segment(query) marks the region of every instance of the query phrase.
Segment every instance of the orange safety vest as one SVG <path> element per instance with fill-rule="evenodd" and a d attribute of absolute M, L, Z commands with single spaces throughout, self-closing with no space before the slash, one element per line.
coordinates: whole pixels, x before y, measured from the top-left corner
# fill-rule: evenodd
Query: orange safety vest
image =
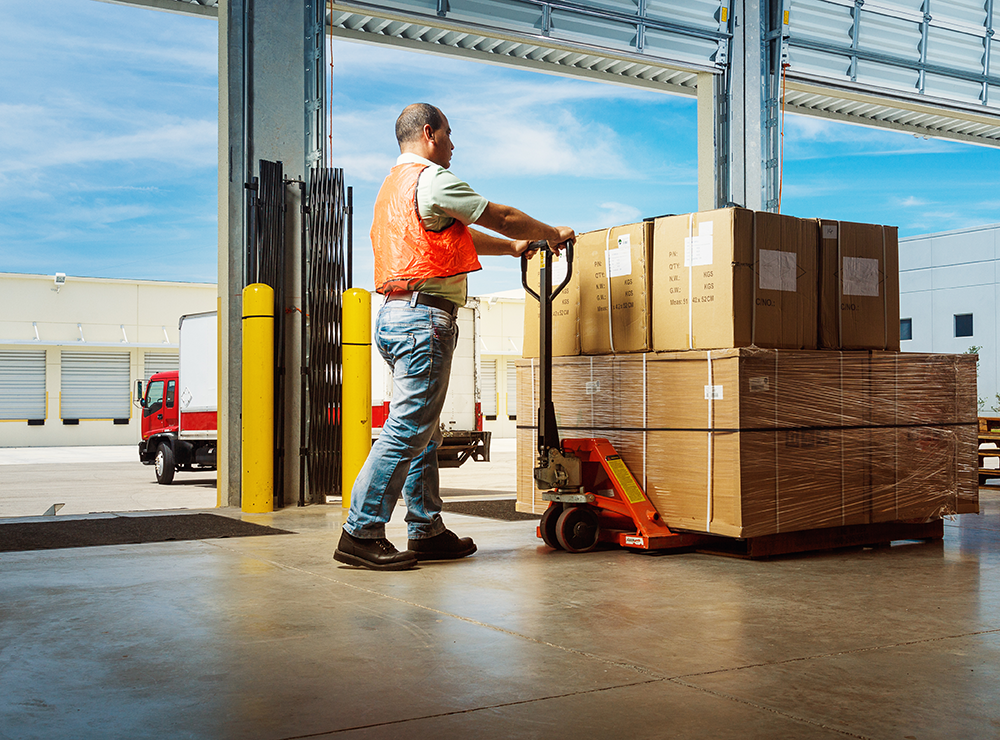
<path fill-rule="evenodd" d="M 416 191 L 418 178 L 427 165 L 416 163 L 409 163 L 394 166 L 379 191 L 375 205 L 373 222 L 370 234 L 374 253 L 374 270 L 376 291 L 385 294 L 397 290 L 411 290 L 415 283 L 428 279 L 450 277 L 481 269 L 470 230 L 457 219 L 441 232 L 430 232 L 424 227 L 417 208 Z"/>

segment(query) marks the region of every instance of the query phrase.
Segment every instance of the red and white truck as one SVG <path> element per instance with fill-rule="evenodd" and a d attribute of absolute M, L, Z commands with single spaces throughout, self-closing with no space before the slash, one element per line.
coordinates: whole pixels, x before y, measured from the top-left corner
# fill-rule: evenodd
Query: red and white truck
<path fill-rule="evenodd" d="M 179 324 L 179 370 L 153 374 L 143 390 L 142 381 L 137 382 L 136 399 L 142 409 L 139 457 L 142 464 L 153 465 L 158 484 L 171 484 L 176 470 L 208 470 L 216 468 L 218 375 L 217 312 L 206 312 L 181 316 Z"/>
<path fill-rule="evenodd" d="M 183 315 L 180 320 L 179 370 L 153 374 L 143 389 L 141 380 L 137 383 L 136 400 L 142 409 L 139 455 L 142 464 L 153 465 L 158 483 L 170 484 L 177 470 L 207 470 L 216 468 L 217 422 L 217 312 Z M 491 432 L 483 430 L 483 416 L 481 412 L 478 349 L 478 315 L 476 299 L 470 299 L 469 303 L 458 311 L 459 341 L 453 358 L 449 389 L 441 416 L 441 426 L 444 439 L 438 453 L 439 467 L 458 467 L 468 460 L 489 461 Z M 392 373 L 373 346 L 372 353 L 372 434 L 377 437 L 387 417 L 392 394 Z M 381 302 L 374 300 L 372 326 Z"/>
<path fill-rule="evenodd" d="M 468 460 L 489 461 L 491 432 L 483 430 L 483 418 L 480 401 L 478 299 L 472 298 L 458 312 L 459 340 L 453 358 L 448 391 L 440 419 L 443 441 L 438 451 L 439 467 L 458 467 Z M 393 380 L 391 371 L 375 347 L 373 336 L 372 357 L 372 426 L 373 438 L 378 436 L 388 415 L 392 394 Z M 372 307 L 372 333 L 382 301 L 379 297 L 373 296 Z"/>

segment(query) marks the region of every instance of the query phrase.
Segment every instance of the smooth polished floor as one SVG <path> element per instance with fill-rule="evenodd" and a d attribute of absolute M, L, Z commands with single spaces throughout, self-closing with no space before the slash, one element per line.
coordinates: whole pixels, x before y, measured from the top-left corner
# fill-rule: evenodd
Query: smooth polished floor
<path fill-rule="evenodd" d="M 534 522 L 503 522 L 450 514 L 446 521 L 458 534 L 474 536 L 480 551 L 466 561 L 425 564 L 413 571 L 381 573 L 344 567 L 331 559 L 343 516 L 339 505 L 293 508 L 266 515 L 224 514 L 293 531 L 292 535 L 23 552 L 0 553 L 0 738 L 616 738 L 943 738 L 1000 738 L 1000 494 L 982 493 L 983 513 L 948 521 L 944 542 L 898 544 L 886 549 L 856 549 L 756 562 L 696 553 L 653 556 L 612 550 L 577 555 L 547 550 L 535 538 Z M 401 510 L 390 527 L 390 538 L 406 546 Z"/>

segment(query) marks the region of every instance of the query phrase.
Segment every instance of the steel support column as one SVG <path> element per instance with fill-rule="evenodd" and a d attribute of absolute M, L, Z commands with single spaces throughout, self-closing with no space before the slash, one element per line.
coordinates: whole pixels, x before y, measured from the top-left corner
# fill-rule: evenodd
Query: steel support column
<path fill-rule="evenodd" d="M 731 10 L 734 19 L 732 52 L 730 56 L 730 102 L 727 120 L 729 133 L 726 155 L 728 159 L 730 179 L 728 197 L 724 200 L 755 210 L 764 210 L 764 175 L 765 129 L 763 124 L 765 111 L 764 98 L 765 94 L 763 73 L 766 65 L 762 29 L 762 23 L 768 11 L 769 0 L 734 0 Z M 718 151 L 717 156 L 722 156 L 724 152 Z"/>
<path fill-rule="evenodd" d="M 301 209 L 297 181 L 305 182 L 310 158 L 315 159 L 316 139 L 303 114 L 303 91 L 316 89 L 316 76 L 323 63 L 317 56 L 315 23 L 309 19 L 316 5 L 308 0 L 221 0 L 219 11 L 220 34 L 219 171 L 219 291 L 220 299 L 219 500 L 222 505 L 240 506 L 240 380 L 242 351 L 240 334 L 245 242 L 244 185 L 250 181 L 261 158 L 282 163 L 287 181 L 285 231 L 286 305 L 276 307 L 276 319 L 285 322 L 286 412 L 284 450 L 285 504 L 298 502 L 300 427 L 301 324 L 294 316 L 301 307 Z"/>
<path fill-rule="evenodd" d="M 718 75 L 701 72 L 698 77 L 697 118 L 698 208 L 703 211 L 726 206 L 730 201 L 731 164 L 729 139 L 730 135 L 730 97 L 728 91 L 728 74 Z"/>

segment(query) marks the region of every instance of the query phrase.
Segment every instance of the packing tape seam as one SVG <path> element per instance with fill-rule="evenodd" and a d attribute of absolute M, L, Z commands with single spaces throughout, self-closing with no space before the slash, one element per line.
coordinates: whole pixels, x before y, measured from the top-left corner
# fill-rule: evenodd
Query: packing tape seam
<path fill-rule="evenodd" d="M 780 397 L 779 389 L 778 354 L 775 350 L 773 362 L 774 388 L 774 401 L 773 405 L 774 411 L 774 425 L 775 429 L 773 446 L 774 452 L 775 490 L 775 524 L 776 532 L 781 532 L 780 482 L 780 470 L 778 448 L 778 400 Z"/>
<path fill-rule="evenodd" d="M 842 525 L 846 524 L 846 516 L 845 505 L 846 499 L 845 480 L 846 476 L 844 474 L 845 467 L 844 456 L 845 449 L 844 444 L 844 436 L 841 432 L 841 488 L 842 510 Z M 840 404 L 841 408 L 840 413 L 841 418 L 843 418 L 844 412 L 844 374 L 843 370 L 844 362 L 844 355 L 843 351 L 838 351 L 838 363 L 840 382 Z"/>
<path fill-rule="evenodd" d="M 708 381 L 709 392 L 708 399 L 707 468 L 707 500 L 706 523 L 706 531 L 711 532 L 711 527 L 713 504 L 713 436 L 712 427 L 714 419 L 713 410 L 714 399 L 713 378 L 713 371 L 711 349 L 706 352 L 707 359 Z"/>
<path fill-rule="evenodd" d="M 536 394 L 535 359 L 531 358 L 531 381 L 532 403 L 533 414 L 535 414 L 535 432 L 533 435 L 535 443 L 534 447 L 537 451 L 538 445 L 538 427 L 539 421 Z M 537 486 L 534 480 L 534 475 L 532 475 L 532 482 L 531 486 L 532 494 L 532 511 L 535 512 L 537 505 Z M 532 464 L 532 473 L 534 468 Z"/>
<path fill-rule="evenodd" d="M 843 262 L 841 236 L 842 229 L 840 221 L 837 221 L 837 263 L 836 267 L 837 271 L 837 277 L 838 297 L 836 309 L 838 324 L 837 349 L 841 349 L 844 343 L 843 330 L 843 300 L 844 296 L 843 291 L 844 269 Z"/>
<path fill-rule="evenodd" d="M 590 393 L 591 417 L 591 426 L 596 425 L 594 403 L 594 397 L 597 393 L 592 391 L 594 391 L 594 359 L 592 355 L 589 362 L 590 368 L 590 384 L 592 392 Z"/>
<path fill-rule="evenodd" d="M 648 425 L 647 414 L 648 397 L 647 390 L 647 355 L 643 352 L 643 458 L 643 490 L 646 494 L 648 499 L 647 482 L 647 437 L 648 433 L 646 429 Z"/>
<path fill-rule="evenodd" d="M 898 423 L 898 416 L 899 400 L 898 396 L 899 390 L 899 382 L 898 378 L 899 368 L 899 358 L 897 354 L 893 357 L 894 367 L 894 385 L 893 410 L 893 421 Z M 898 439 L 898 431 L 894 435 L 894 451 L 893 466 L 897 476 L 899 467 L 898 454 L 899 450 Z M 894 484 L 894 518 L 899 520 L 899 486 Z"/>
<path fill-rule="evenodd" d="M 689 349 L 693 349 L 693 243 L 693 228 L 694 212 L 688 214 L 688 240 L 684 250 L 685 258 L 688 263 L 688 267 L 689 273 L 688 278 L 688 333 Z"/>
<path fill-rule="evenodd" d="M 611 353 L 615 353 L 613 334 L 612 305 L 613 306 L 611 291 L 610 260 L 610 244 L 611 228 L 608 228 L 606 234 L 605 261 L 605 277 L 607 289 L 608 313 L 609 341 Z"/>

